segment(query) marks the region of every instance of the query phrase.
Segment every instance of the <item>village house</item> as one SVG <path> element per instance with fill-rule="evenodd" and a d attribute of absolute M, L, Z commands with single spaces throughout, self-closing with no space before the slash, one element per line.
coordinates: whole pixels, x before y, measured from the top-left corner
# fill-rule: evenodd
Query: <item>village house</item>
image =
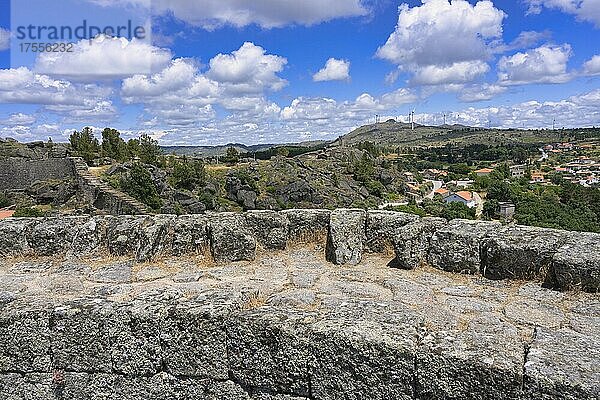
<path fill-rule="evenodd" d="M 464 204 L 470 208 L 475 208 L 476 204 L 472 193 L 467 191 L 458 191 L 460 192 L 453 193 L 447 196 L 444 201 L 448 204 L 449 203 L 459 202 Z"/>
<path fill-rule="evenodd" d="M 527 166 L 525 165 L 515 165 L 510 167 L 509 167 L 512 178 L 516 178 L 517 179 L 525 176 L 527 168 Z"/>
<path fill-rule="evenodd" d="M 434 196 L 439 196 L 443 198 L 447 197 L 450 193 L 450 191 L 444 188 L 440 188 L 434 191 Z"/>
<path fill-rule="evenodd" d="M 545 178 L 543 174 L 541 173 L 532 173 L 531 178 L 531 183 L 543 183 L 545 182 Z"/>
<path fill-rule="evenodd" d="M 516 210 L 516 207 L 513 203 L 509 202 L 500 202 L 499 205 L 499 215 L 504 219 L 509 220 L 513 218 L 515 214 Z"/>
<path fill-rule="evenodd" d="M 493 171 L 493 169 L 487 168 L 483 168 L 478 170 L 477 171 L 476 169 L 475 174 L 480 177 L 489 176 Z"/>
<path fill-rule="evenodd" d="M 3 219 L 12 217 L 14 214 L 15 213 L 14 206 L 10 206 L 12 207 L 1 208 L 0 211 L 0 220 Z"/>
<path fill-rule="evenodd" d="M 455 180 L 457 181 L 452 181 L 448 182 L 448 185 L 455 186 L 458 188 L 466 188 L 474 184 L 474 181 L 472 180 Z"/>

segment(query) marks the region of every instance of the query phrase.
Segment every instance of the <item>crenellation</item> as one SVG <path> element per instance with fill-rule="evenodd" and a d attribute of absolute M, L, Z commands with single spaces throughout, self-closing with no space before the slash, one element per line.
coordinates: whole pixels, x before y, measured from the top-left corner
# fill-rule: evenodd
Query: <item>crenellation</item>
<path fill-rule="evenodd" d="M 426 264 L 448 272 L 478 274 L 493 280 L 511 279 L 542 280 L 549 286 L 565 290 L 577 288 L 593 292 L 600 286 L 598 247 L 600 235 L 512 225 L 504 226 L 496 222 L 454 220 L 449 222 L 438 218 L 420 218 L 401 213 L 385 212 L 369 212 L 339 209 L 330 214 L 319 210 L 255 211 L 244 213 L 214 213 L 203 215 L 174 216 L 170 215 L 70 217 L 7 219 L 0 221 L 0 254 L 6 256 L 31 255 L 39 257 L 60 254 L 82 257 L 105 251 L 114 256 L 133 256 L 137 262 L 149 261 L 158 256 L 205 254 L 210 249 L 210 255 L 216 262 L 253 261 L 259 251 L 282 251 L 309 234 L 319 239 L 318 231 L 327 231 L 327 239 L 325 253 L 329 261 L 338 265 L 357 265 L 367 252 L 387 252 L 388 240 L 395 248 L 395 264 L 401 268 L 413 269 Z M 324 222 L 325 215 L 330 215 L 331 222 Z"/>

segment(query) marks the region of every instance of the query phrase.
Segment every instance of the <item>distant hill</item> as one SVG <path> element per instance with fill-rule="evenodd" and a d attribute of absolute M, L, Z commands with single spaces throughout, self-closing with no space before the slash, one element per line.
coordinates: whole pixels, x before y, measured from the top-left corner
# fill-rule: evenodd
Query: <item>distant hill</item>
<path fill-rule="evenodd" d="M 523 144 L 529 144 L 550 142 L 564 136 L 564 132 L 544 130 L 494 129 L 467 126 L 458 124 L 453 125 L 427 126 L 416 124 L 414 131 L 410 124 L 393 122 L 391 121 L 363 126 L 341 137 L 343 145 L 352 145 L 362 142 L 369 141 L 381 146 L 392 146 L 415 147 L 419 146 L 434 147 L 443 146 L 448 144 L 459 145 L 481 144 L 488 145 Z M 335 146 L 340 144 L 340 138 L 334 142 Z"/>
<path fill-rule="evenodd" d="M 309 141 L 311 142 L 306 142 L 286 144 L 270 144 L 248 145 L 235 143 L 217 146 L 160 146 L 166 154 L 173 154 L 182 156 L 211 157 L 225 155 L 228 148 L 233 147 L 240 153 L 250 153 L 261 152 L 280 147 L 290 146 L 299 147 L 312 147 L 329 143 L 326 141 Z"/>

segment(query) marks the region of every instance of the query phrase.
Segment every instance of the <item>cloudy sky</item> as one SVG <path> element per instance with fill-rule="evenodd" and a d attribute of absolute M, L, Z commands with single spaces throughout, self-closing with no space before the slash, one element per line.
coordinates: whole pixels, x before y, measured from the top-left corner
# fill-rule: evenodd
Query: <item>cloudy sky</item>
<path fill-rule="evenodd" d="M 497 127 L 551 127 L 554 119 L 559 127 L 600 125 L 600 0 L 496 0 L 492 1 L 440 0 L 153 0 L 147 27 L 152 25 L 152 40 L 102 37 L 74 42 L 73 52 L 20 56 L 15 30 L 26 21 L 16 17 L 9 0 L 0 0 L 0 136 L 23 140 L 48 139 L 64 141 L 73 129 L 115 127 L 131 137 L 146 131 L 164 144 L 199 145 L 232 143 L 275 143 L 334 138 L 373 120 L 376 114 L 406 121 L 409 111 L 415 110 L 417 122 L 440 125 L 446 113 L 449 123 Z M 56 8 L 57 4 L 74 0 L 54 0 L 55 10 L 26 14 L 38 23 L 52 14 L 52 25 L 62 18 L 69 23 L 93 16 L 144 15 L 148 0 L 77 0 L 78 6 Z"/>

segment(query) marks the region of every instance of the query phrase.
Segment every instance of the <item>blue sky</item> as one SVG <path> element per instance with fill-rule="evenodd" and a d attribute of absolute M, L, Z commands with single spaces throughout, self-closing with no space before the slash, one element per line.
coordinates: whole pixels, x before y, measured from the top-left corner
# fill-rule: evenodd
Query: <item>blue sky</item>
<path fill-rule="evenodd" d="M 88 125 L 98 129 L 108 126 L 121 130 L 127 138 L 148 132 L 164 144 L 275 143 L 334 138 L 373 120 L 376 115 L 404 120 L 412 109 L 419 123 L 441 124 L 446 113 L 449 122 L 481 126 L 531 128 L 558 126 L 600 126 L 600 3 L 596 0 L 399 1 L 385 0 L 265 0 L 250 2 L 243 0 L 153 0 L 151 8 L 146 0 L 98 0 L 18 1 L 0 0 L 0 136 L 23 140 L 48 139 L 64 142 L 71 131 Z M 130 19 L 137 25 L 152 26 L 153 36 L 143 39 L 100 37 L 91 40 L 72 39 L 73 52 L 37 54 L 23 52 L 22 44 L 28 40 L 15 37 L 19 25 L 76 26 L 83 19 L 100 26 L 119 25 Z"/>

